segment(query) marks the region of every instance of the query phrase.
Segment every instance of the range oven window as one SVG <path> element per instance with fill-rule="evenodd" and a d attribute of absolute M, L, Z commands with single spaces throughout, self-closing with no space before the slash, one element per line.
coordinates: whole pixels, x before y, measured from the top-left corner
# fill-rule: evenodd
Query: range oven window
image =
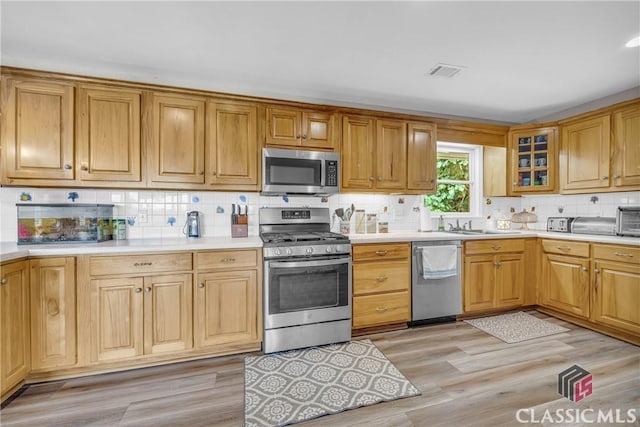
<path fill-rule="evenodd" d="M 281 157 L 266 157 L 266 173 L 265 177 L 268 185 L 294 185 L 317 186 L 321 186 L 322 165 L 322 161 L 318 160 L 285 158 Z"/>
<path fill-rule="evenodd" d="M 269 267 L 269 315 L 300 311 L 336 307 L 343 307 L 349 305 L 348 284 L 348 263 L 325 266 L 279 267 Z"/>

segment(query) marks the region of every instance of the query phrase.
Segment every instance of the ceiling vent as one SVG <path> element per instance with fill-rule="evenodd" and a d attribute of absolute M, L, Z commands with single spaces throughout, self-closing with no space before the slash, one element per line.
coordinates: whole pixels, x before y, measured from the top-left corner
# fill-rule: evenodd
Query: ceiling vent
<path fill-rule="evenodd" d="M 438 76 L 452 78 L 465 68 L 465 67 L 447 64 L 438 63 L 428 73 L 428 75 L 433 76 Z"/>

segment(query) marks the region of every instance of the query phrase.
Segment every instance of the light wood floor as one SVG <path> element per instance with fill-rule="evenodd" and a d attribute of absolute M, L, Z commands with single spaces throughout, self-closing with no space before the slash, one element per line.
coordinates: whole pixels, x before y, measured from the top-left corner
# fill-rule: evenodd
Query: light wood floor
<path fill-rule="evenodd" d="M 537 417 L 541 417 L 546 409 L 554 411 L 559 408 L 626 409 L 640 407 L 640 348 L 532 311 L 538 317 L 569 328 L 569 332 L 514 344 L 506 344 L 462 322 L 417 328 L 368 336 L 385 354 L 422 392 L 421 396 L 383 403 L 317 419 L 303 424 L 307 426 L 481 426 L 519 425 L 514 415 L 519 408 L 534 408 Z M 7 426 L 241 426 L 243 421 L 243 355 L 238 355 L 27 386 L 19 396 L 5 404 L 0 413 L 0 425 Z M 576 404 L 557 394 L 557 374 L 575 363 L 593 374 L 594 391 L 591 396 Z"/>

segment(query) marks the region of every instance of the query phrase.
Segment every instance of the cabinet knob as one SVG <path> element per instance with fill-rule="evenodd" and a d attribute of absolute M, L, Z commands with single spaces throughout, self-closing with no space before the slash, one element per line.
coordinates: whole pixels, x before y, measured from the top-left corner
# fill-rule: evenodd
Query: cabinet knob
<path fill-rule="evenodd" d="M 594 273 L 598 274 L 599 272 L 600 274 L 600 270 L 596 268 L 595 270 L 594 268 Z"/>
<path fill-rule="evenodd" d="M 302 137 L 302 139 L 307 139 L 307 134 L 303 134 Z"/>
<path fill-rule="evenodd" d="M 3 277 L 0 281 L 0 285 L 4 285 L 8 283 L 8 279 L 4 278 Z"/>
<path fill-rule="evenodd" d="M 369 179 L 370 181 L 374 181 L 376 179 L 372 176 L 370 176 Z"/>
<path fill-rule="evenodd" d="M 200 170 L 199 172 L 198 170 L 198 175 L 202 175 L 200 176 L 204 175 L 204 171 Z"/>
<path fill-rule="evenodd" d="M 217 172 L 215 171 L 213 171 L 212 174 L 212 176 L 217 176 Z"/>
<path fill-rule="evenodd" d="M 603 180 L 607 180 L 608 178 L 608 176 L 602 176 L 601 179 Z"/>
<path fill-rule="evenodd" d="M 151 292 L 152 288 L 150 287 L 146 287 L 145 290 L 146 294 L 147 293 Z"/>
<path fill-rule="evenodd" d="M 81 170 L 84 171 L 88 171 L 88 166 L 86 164 L 82 164 L 81 166 Z"/>
<path fill-rule="evenodd" d="M 588 270 L 588 268 L 583 266 L 582 269 L 583 272 L 587 272 Z"/>
<path fill-rule="evenodd" d="M 141 293 L 142 291 L 142 289 L 140 288 L 135 288 L 135 292 L 137 293 Z"/>
<path fill-rule="evenodd" d="M 300 138 L 302 136 L 300 134 L 296 134 L 296 138 Z"/>
<path fill-rule="evenodd" d="M 201 289 L 205 287 L 204 283 L 199 283 L 198 286 L 198 288 L 202 288 Z"/>
<path fill-rule="evenodd" d="M 384 180 L 383 179 L 380 175 L 378 178 L 378 182 L 379 180 L 380 182 Z"/>
<path fill-rule="evenodd" d="M 496 262 L 493 264 L 497 267 L 501 267 L 502 265 L 502 263 L 500 262 Z"/>
<path fill-rule="evenodd" d="M 621 176 L 618 174 L 614 174 L 616 175 L 613 175 L 614 180 L 615 179 L 619 179 Z"/>
<path fill-rule="evenodd" d="M 72 168 L 71 164 L 67 163 L 64 164 L 64 169 L 67 170 L 71 170 Z"/>

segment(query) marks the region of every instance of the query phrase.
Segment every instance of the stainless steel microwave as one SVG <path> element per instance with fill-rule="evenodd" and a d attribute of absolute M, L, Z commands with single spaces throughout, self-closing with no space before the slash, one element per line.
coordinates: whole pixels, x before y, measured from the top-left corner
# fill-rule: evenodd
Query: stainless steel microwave
<path fill-rule="evenodd" d="M 332 152 L 322 152 L 288 149 L 280 149 L 264 148 L 262 159 L 262 195 L 329 195 L 339 192 L 340 172 L 340 154 Z"/>

